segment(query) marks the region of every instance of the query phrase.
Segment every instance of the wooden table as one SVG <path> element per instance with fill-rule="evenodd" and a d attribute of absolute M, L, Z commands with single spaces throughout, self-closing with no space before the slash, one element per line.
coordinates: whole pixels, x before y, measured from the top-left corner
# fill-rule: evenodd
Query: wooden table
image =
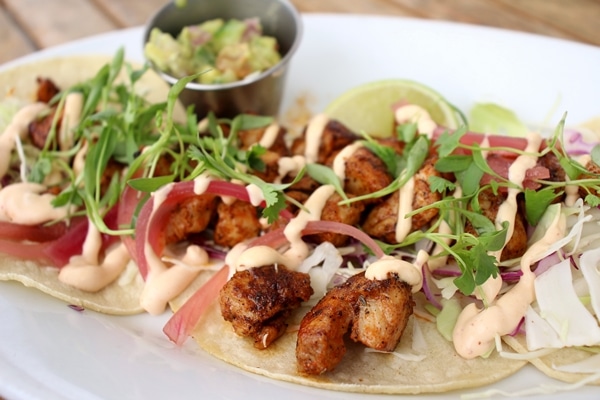
<path fill-rule="evenodd" d="M 406 16 L 410 17 L 454 21 L 512 29 L 572 40 L 600 46 L 600 1 L 596 0 L 291 0 L 301 12 L 353 13 Z M 0 0 L 0 64 L 38 50 L 80 38 L 113 30 L 142 25 L 160 7 L 165 4 L 164 0 Z"/>

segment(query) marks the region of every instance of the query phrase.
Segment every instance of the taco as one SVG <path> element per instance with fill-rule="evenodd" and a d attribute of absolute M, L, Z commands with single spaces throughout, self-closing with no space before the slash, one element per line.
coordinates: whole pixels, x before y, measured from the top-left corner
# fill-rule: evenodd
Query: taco
<path fill-rule="evenodd" d="M 208 353 L 240 368 L 273 378 L 328 389 L 369 393 L 428 393 L 488 385 L 513 374 L 529 362 L 541 369 L 553 357 L 539 359 L 539 353 L 531 352 L 524 357 L 502 349 L 502 339 L 520 353 L 515 343 L 524 334 L 534 337 L 536 331 L 523 325 L 539 294 L 535 288 L 545 270 L 559 268 L 557 260 L 565 255 L 581 255 L 594 246 L 595 205 L 598 201 L 598 161 L 591 156 L 594 144 L 582 141 L 581 131 L 564 130 L 564 120 L 547 140 L 537 133 L 514 137 L 469 132 L 465 126 L 451 130 L 434 123 L 430 131 L 418 131 L 418 118 L 429 118 L 426 111 L 418 107 L 413 119 L 398 121 L 397 134 L 378 139 L 362 136 L 322 114 L 314 117 L 299 138 L 285 139 L 285 130 L 273 121 L 258 128 L 247 115 L 233 120 L 209 120 L 207 131 L 191 153 L 202 167 L 194 183 L 178 184 L 164 195 L 167 202 L 208 192 L 234 179 L 247 185 L 235 198 L 217 200 L 224 214 L 236 215 L 218 227 L 207 222 L 205 233 L 212 237 L 235 235 L 249 227 L 254 227 L 225 246 L 228 250 L 224 267 L 211 277 L 205 274 L 170 304 L 175 312 L 163 330 L 171 340 L 180 345 L 189 335 Z M 587 359 L 600 343 L 593 333 L 590 340 L 576 343 L 580 348 L 557 349 L 556 358 Z M 597 305 L 598 282 L 592 281 L 578 295 Z M 593 330 L 598 330 L 598 311 L 587 306 Z M 152 221 L 143 229 L 159 231 L 165 222 Z M 409 185 L 409 204 L 402 200 Z M 585 228 L 580 221 L 593 221 Z M 153 246 L 160 255 L 161 246 Z"/>
<path fill-rule="evenodd" d="M 147 135 L 146 142 L 156 135 L 155 113 L 165 108 L 169 87 L 153 72 L 125 63 L 123 51 L 113 56 L 73 56 L 40 60 L 0 71 L 1 98 L 0 139 L 0 280 L 12 280 L 40 290 L 71 304 L 110 314 L 130 314 L 142 312 L 139 300 L 143 287 L 143 281 L 124 244 L 127 236 L 118 231 L 127 223 L 123 180 L 135 154 L 123 154 L 123 147 L 137 144 L 132 138 Z M 128 105 L 132 121 L 126 126 L 114 129 L 113 136 L 116 142 L 109 157 L 98 157 L 98 143 L 109 128 L 125 121 L 117 114 Z M 127 144 L 118 129 L 136 130 Z M 83 166 L 90 158 L 97 164 Z M 108 173 L 98 175 L 94 178 L 94 171 L 104 171 Z"/>
<path fill-rule="evenodd" d="M 441 334 L 421 289 L 423 282 L 417 255 L 427 232 L 436 232 L 439 227 L 439 210 L 430 206 L 443 200 L 442 194 L 431 189 L 430 177 L 455 179 L 434 169 L 438 156 L 432 141 L 425 133 L 407 138 L 365 139 L 338 122 L 318 114 L 305 131 L 305 135 L 286 145 L 285 130 L 274 121 L 257 128 L 246 115 L 233 120 L 211 120 L 203 143 L 193 153 L 204 168 L 194 183 L 179 183 L 165 195 L 166 201 L 180 202 L 186 191 L 194 197 L 205 188 L 211 193 L 210 185 L 221 185 L 233 178 L 249 186 L 233 201 L 219 200 L 214 216 L 218 225 L 206 224 L 204 233 L 230 250 L 224 260 L 233 272 L 222 269 L 197 291 L 199 281 L 170 303 L 176 313 L 165 331 L 177 343 L 190 333 L 204 350 L 232 364 L 259 374 L 318 387 L 347 391 L 389 393 L 418 393 L 446 391 L 489 384 L 511 375 L 524 366 L 526 361 L 503 358 L 496 352 L 472 359 L 457 356 L 450 340 Z M 415 210 L 404 233 L 396 234 L 399 200 L 398 189 L 414 176 Z M 324 339 L 314 346 L 334 347 L 332 364 L 325 360 L 316 366 L 299 367 L 301 341 L 309 340 L 304 349 L 313 347 L 310 336 L 320 336 Z M 391 273 L 381 278 L 365 278 L 364 273 L 380 261 L 401 261 L 402 272 L 391 266 Z M 316 320 L 329 311 L 345 321 L 322 332 L 306 323 L 308 316 Z M 318 147 L 307 143 L 315 126 L 321 129 Z M 285 233 L 298 220 L 304 220 L 293 236 L 291 240 Z M 162 231 L 165 221 L 143 227 L 150 232 Z M 389 320 L 383 329 L 379 320 L 368 321 L 367 314 Z M 207 310 L 195 329 L 197 316 L 202 308 Z M 361 343 L 369 342 L 375 351 L 366 351 Z M 270 189 L 274 195 L 268 205 L 265 194 Z M 237 236 L 236 240 L 222 242 L 223 236 Z M 344 165 L 344 178 L 338 179 L 340 165 Z M 379 332 L 369 335 L 373 323 Z M 234 219 L 223 219 L 226 214 L 235 215 Z M 282 167 L 297 161 L 296 167 Z M 161 254 L 162 248 L 156 245 L 156 254 Z M 279 199 L 283 208 L 276 209 Z M 218 296 L 220 302 L 210 304 Z"/>

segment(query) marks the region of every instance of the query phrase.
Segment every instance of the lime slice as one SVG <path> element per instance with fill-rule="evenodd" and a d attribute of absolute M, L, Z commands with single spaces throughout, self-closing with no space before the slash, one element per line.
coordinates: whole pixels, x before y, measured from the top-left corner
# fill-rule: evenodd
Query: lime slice
<path fill-rule="evenodd" d="M 405 102 L 421 106 L 429 112 L 433 120 L 443 126 L 454 129 L 459 126 L 459 119 L 455 110 L 438 92 L 420 83 L 410 80 L 392 79 L 368 83 L 351 89 L 344 93 L 326 107 L 325 112 L 329 117 L 338 120 L 356 132 L 365 132 L 374 136 L 389 136 L 393 130 L 394 119 L 392 106 L 400 102 Z"/>
<path fill-rule="evenodd" d="M 582 133 L 585 140 L 591 143 L 594 143 L 600 140 L 600 117 L 595 117 L 583 123 L 578 127 L 583 129 Z"/>

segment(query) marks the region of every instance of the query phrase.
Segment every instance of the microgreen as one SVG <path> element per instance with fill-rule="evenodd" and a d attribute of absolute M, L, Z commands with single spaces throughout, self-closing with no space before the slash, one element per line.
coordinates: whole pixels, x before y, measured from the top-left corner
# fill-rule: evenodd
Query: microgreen
<path fill-rule="evenodd" d="M 35 182 L 42 182 L 53 170 L 59 168 L 67 182 L 63 184 L 63 190 L 52 200 L 55 206 L 73 205 L 85 207 L 85 213 L 103 234 L 131 234 L 133 229 L 110 230 L 103 221 L 104 214 L 118 202 L 128 180 L 136 172 L 146 168 L 147 175 L 132 185 L 138 187 L 156 187 L 166 181 L 175 179 L 175 175 L 166 177 L 150 178 L 159 158 L 166 153 L 173 157 L 173 168 L 182 177 L 190 168 L 184 160 L 186 144 L 195 140 L 195 121 L 186 121 L 186 125 L 181 126 L 174 123 L 173 112 L 178 95 L 185 84 L 185 80 L 174 85 L 166 103 L 150 104 L 136 92 L 136 84 L 147 71 L 147 66 L 135 69 L 125 62 L 124 52 L 121 48 L 109 63 L 100 68 L 91 79 L 79 83 L 59 93 L 52 101 L 57 108 L 47 140 L 31 167 L 28 179 Z M 57 126 L 59 117 L 69 93 L 80 92 L 84 99 L 80 122 L 73 132 L 74 145 L 69 150 L 60 150 L 58 146 Z M 85 151 L 85 163 L 82 171 L 76 171 L 67 161 L 81 151 Z M 111 176 L 104 176 L 109 163 L 118 163 L 127 168 L 125 177 L 117 172 Z"/>
<path fill-rule="evenodd" d="M 404 167 L 390 184 L 386 187 L 376 192 L 361 196 L 357 196 L 340 202 L 341 205 L 348 204 L 352 202 L 382 197 L 391 194 L 398 190 L 419 170 L 426 158 L 429 152 L 429 140 L 424 135 L 419 135 L 410 143 L 405 147 L 401 161 Z"/>
<path fill-rule="evenodd" d="M 343 189 L 343 184 L 339 178 L 332 169 L 324 165 L 315 163 L 310 163 L 306 165 L 306 171 L 308 175 L 314 179 L 319 183 L 323 185 L 327 185 L 328 184 L 333 186 L 338 194 L 344 199 L 349 199 Z"/>
<path fill-rule="evenodd" d="M 261 189 L 265 202 L 262 215 L 267 218 L 268 222 L 273 222 L 279 217 L 279 213 L 286 207 L 286 199 L 283 191 L 298 181 L 305 174 L 303 169 L 292 182 L 285 184 L 276 184 L 266 182 L 256 175 L 249 174 L 248 170 L 253 168 L 251 164 L 257 160 L 259 155 L 264 149 L 257 145 L 253 146 L 249 151 L 241 150 L 236 141 L 236 136 L 240 130 L 264 126 L 272 121 L 272 119 L 241 114 L 232 120 L 220 120 L 221 123 L 229 122 L 230 128 L 229 135 L 225 137 L 223 130 L 212 113 L 209 116 L 209 128 L 210 136 L 203 136 L 199 138 L 197 144 L 190 146 L 188 153 L 192 160 L 198 161 L 200 165 L 188 179 L 192 178 L 206 171 L 223 179 L 238 180 L 247 184 L 253 184 Z"/>
<path fill-rule="evenodd" d="M 378 142 L 369 136 L 365 136 L 365 140 L 363 142 L 364 146 L 384 162 L 387 170 L 391 176 L 396 177 L 402 172 L 406 164 L 406 160 L 391 147 Z"/>

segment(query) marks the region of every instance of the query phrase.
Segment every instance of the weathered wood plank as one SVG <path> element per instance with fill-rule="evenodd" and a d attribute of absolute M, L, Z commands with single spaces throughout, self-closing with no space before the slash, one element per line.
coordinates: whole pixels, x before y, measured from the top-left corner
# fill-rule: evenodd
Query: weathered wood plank
<path fill-rule="evenodd" d="M 600 19 L 600 2 L 596 0 L 373 0 L 359 0 L 355 1 L 339 0 L 292 0 L 293 4 L 302 12 L 326 12 L 359 13 L 412 16 L 496 27 L 580 41 L 600 45 L 600 32 L 598 28 Z"/>
<path fill-rule="evenodd" d="M 0 9 L 0 36 L 2 40 L 0 55 L 0 64 L 25 55 L 36 50 L 36 48 L 27 36 L 4 10 Z"/>
<path fill-rule="evenodd" d="M 79 0 L 3 0 L 6 8 L 38 47 L 43 48 L 67 42 L 76 39 L 112 30 L 118 27 L 111 20 L 98 10 L 92 2 Z"/>
<path fill-rule="evenodd" d="M 349 13 L 408 16 L 452 21 L 491 26 L 546 35 L 585 42 L 600 46 L 600 1 L 596 0 L 290 0 L 302 12 Z M 0 59 L 1 63 L 29 53 L 39 48 L 44 48 L 87 36 L 121 28 L 143 25 L 167 0 L 0 0 Z"/>
<path fill-rule="evenodd" d="M 291 0 L 291 3 L 295 5 L 300 12 L 340 13 L 373 14 L 386 15 L 409 16 L 420 15 L 416 13 L 411 9 L 406 9 L 389 0 L 354 0 L 350 1 L 346 0 Z"/>
<path fill-rule="evenodd" d="M 574 39 L 574 35 L 557 28 L 546 21 L 538 19 L 533 13 L 535 9 L 530 12 L 522 12 L 520 6 L 530 1 L 511 1 L 511 8 L 507 7 L 506 4 L 490 0 L 388 0 L 421 13 L 427 18 L 467 23 L 541 34 L 556 37 Z M 543 4 L 538 5 L 543 8 Z"/>
<path fill-rule="evenodd" d="M 152 15 L 168 2 L 167 0 L 146 0 L 140 1 L 124 0 L 94 0 L 98 8 L 103 10 L 106 15 L 107 15 L 121 27 L 130 27 L 142 25 L 147 22 Z"/>
<path fill-rule="evenodd" d="M 596 0 L 571 0 L 567 1 L 563 0 L 494 0 L 500 3 L 504 4 L 507 8 L 526 13 L 528 18 L 542 21 L 549 26 L 551 26 L 565 33 L 565 37 L 581 41 L 600 46 L 600 1 Z"/>

